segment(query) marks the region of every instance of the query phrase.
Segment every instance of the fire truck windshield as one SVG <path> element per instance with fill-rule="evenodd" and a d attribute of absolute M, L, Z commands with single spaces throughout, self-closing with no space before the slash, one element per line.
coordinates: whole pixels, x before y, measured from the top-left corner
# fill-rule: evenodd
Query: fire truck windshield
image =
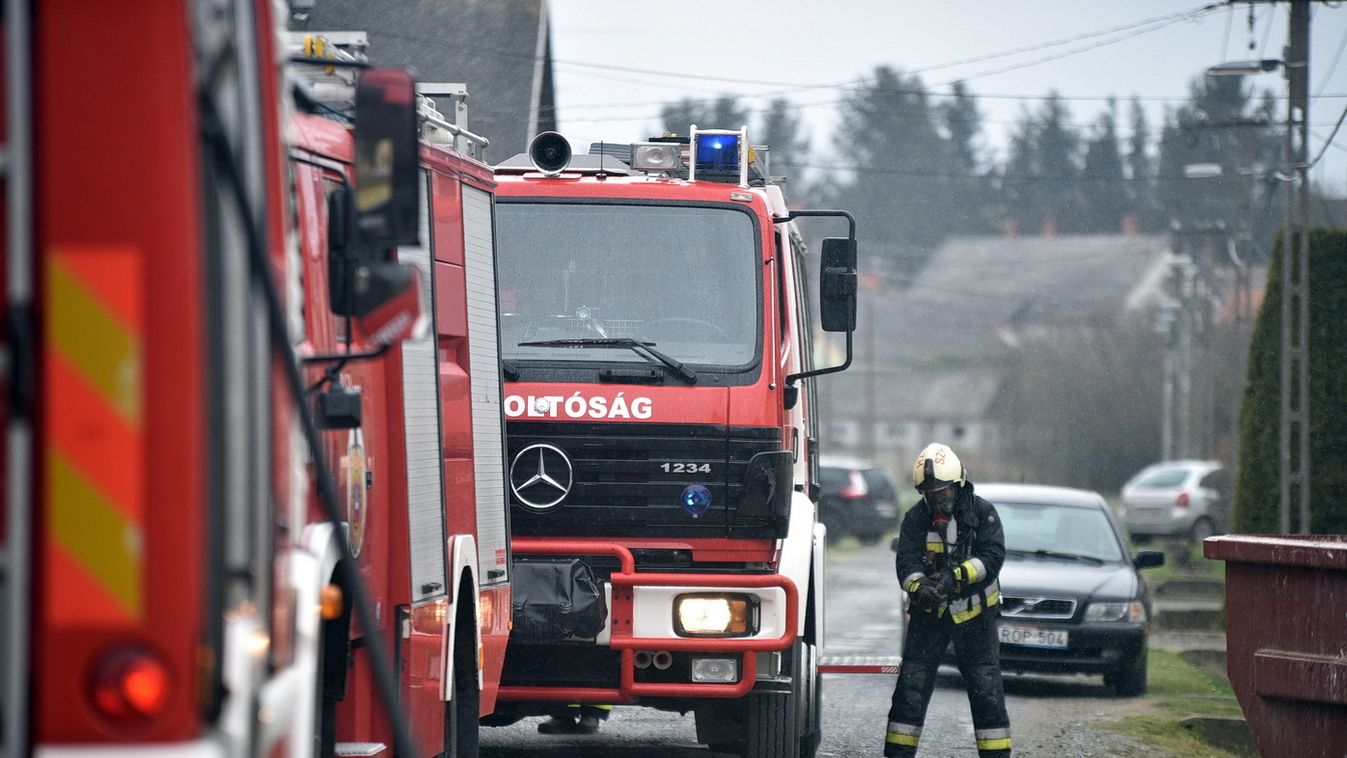
<path fill-rule="evenodd" d="M 752 214 L 734 207 L 640 205 L 617 203 L 497 202 L 497 235 L 503 357 L 514 362 L 536 361 L 585 363 L 645 362 L 649 359 L 631 350 L 575 350 L 566 339 L 640 340 L 675 360 L 709 370 L 742 370 L 756 362 L 759 341 L 760 287 L 756 230 Z"/>

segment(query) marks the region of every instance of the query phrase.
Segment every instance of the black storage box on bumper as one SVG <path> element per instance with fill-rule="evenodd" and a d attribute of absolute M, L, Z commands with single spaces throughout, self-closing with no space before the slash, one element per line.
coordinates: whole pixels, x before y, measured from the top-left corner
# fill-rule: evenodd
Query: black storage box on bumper
<path fill-rule="evenodd" d="M 515 564 L 512 583 L 513 605 L 513 622 L 512 641 L 530 644 L 545 644 L 561 642 L 571 638 L 594 639 L 604 627 L 608 613 L 602 582 L 582 559 L 555 559 L 520 561 Z"/>

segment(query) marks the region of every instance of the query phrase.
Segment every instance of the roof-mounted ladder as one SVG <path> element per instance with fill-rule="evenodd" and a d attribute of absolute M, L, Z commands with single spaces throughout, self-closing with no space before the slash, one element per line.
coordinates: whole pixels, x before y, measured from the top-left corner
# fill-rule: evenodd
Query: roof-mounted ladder
<path fill-rule="evenodd" d="M 288 34 L 287 49 L 291 56 L 304 59 L 292 67 L 293 75 L 305 85 L 313 98 L 336 115 L 347 117 L 353 116 L 355 84 L 359 69 L 368 64 L 368 35 L 362 31 L 342 31 L 338 32 L 292 32 Z M 462 83 L 422 83 L 417 85 L 418 96 L 418 113 L 422 138 L 430 143 L 449 145 L 458 152 L 480 160 L 489 140 L 467 129 L 467 86 Z M 441 112 L 433 98 L 449 98 L 452 108 L 448 116 Z M 333 60 L 333 66 L 316 63 L 313 59 Z"/>

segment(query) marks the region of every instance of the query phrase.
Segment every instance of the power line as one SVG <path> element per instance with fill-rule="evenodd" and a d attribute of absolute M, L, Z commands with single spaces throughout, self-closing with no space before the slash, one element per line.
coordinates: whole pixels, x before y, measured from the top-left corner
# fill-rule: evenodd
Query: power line
<path fill-rule="evenodd" d="M 1120 32 L 1127 32 L 1158 24 L 1164 25 L 1145 29 L 1110 40 L 1036 61 L 1017 64 L 1013 68 L 1020 68 L 1090 50 L 1137 36 L 1185 20 L 1190 20 L 1219 8 L 1219 4 L 1210 3 L 1189 10 L 1141 20 L 1122 25 L 1006 50 L 915 68 L 909 73 L 916 74 L 1036 51 Z M 630 66 L 554 58 L 553 64 L 618 71 L 654 76 L 789 88 L 783 94 L 793 91 L 821 89 L 844 89 L 868 83 L 869 75 L 842 82 L 807 84 L 795 82 L 679 72 Z M 1001 71 L 995 71 L 958 79 L 964 81 Z"/>
<path fill-rule="evenodd" d="M 798 162 L 792 165 L 807 169 L 826 171 L 849 172 L 861 175 L 895 176 L 900 177 L 986 181 L 1012 184 L 1037 182 L 1100 183 L 1181 183 L 1194 182 L 1213 183 L 1221 180 L 1204 177 L 1165 176 L 1135 177 L 1124 176 L 1116 177 L 1104 177 L 1085 175 L 1026 175 L 978 174 L 878 166 L 864 166 L 856 164 L 829 164 L 806 162 Z"/>
<path fill-rule="evenodd" d="M 1117 37 L 1090 45 L 1071 49 L 1064 52 L 979 73 L 945 82 L 941 87 L 955 82 L 981 78 L 1033 66 L 1087 52 L 1168 27 L 1183 20 L 1192 20 L 1217 9 L 1219 4 L 1210 4 L 1191 11 L 1172 15 L 1162 22 L 1121 35 Z"/>
<path fill-rule="evenodd" d="M 1347 115 L 1347 108 L 1344 108 L 1330 134 L 1321 147 L 1319 152 L 1311 162 L 1306 166 L 1306 170 L 1312 169 L 1323 157 L 1329 145 L 1333 143 L 1333 140 Z"/>

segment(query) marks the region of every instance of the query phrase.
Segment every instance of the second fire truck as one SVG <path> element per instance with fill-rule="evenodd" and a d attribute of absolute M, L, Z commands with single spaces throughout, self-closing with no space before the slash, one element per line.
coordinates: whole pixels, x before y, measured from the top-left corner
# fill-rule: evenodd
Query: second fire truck
<path fill-rule="evenodd" d="M 820 738 L 819 648 L 823 638 L 823 530 L 816 517 L 818 420 L 812 378 L 849 365 L 856 296 L 855 221 L 844 211 L 792 211 L 765 169 L 766 149 L 749 146 L 747 130 L 697 130 L 688 135 L 575 156 L 560 134 L 540 134 L 526 155 L 497 167 L 501 323 L 513 543 L 516 559 L 514 628 L 506 657 L 496 722 L 552 711 L 569 703 L 632 704 L 695 713 L 698 741 L 756 758 L 815 754 Z M 823 240 L 821 257 L 808 252 L 795 218 L 831 215 L 848 236 Z M 817 327 L 846 334 L 847 363 L 815 368 L 811 336 Z M 820 322 L 813 320 L 806 276 L 811 267 L 819 278 Z"/>

